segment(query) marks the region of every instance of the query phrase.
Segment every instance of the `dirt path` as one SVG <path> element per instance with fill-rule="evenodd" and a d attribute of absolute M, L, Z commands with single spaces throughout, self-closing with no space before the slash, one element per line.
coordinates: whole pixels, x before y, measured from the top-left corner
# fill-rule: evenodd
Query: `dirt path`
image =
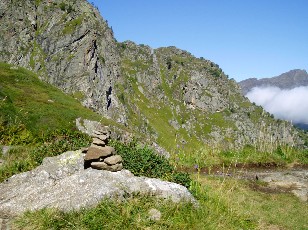
<path fill-rule="evenodd" d="M 222 168 L 211 171 L 210 175 L 225 177 L 230 177 L 240 179 L 245 179 L 254 181 L 265 182 L 261 184 L 259 183 L 253 183 L 252 185 L 253 189 L 271 193 L 282 192 L 290 192 L 301 199 L 303 201 L 308 202 L 308 171 L 307 167 L 282 168 L 272 167 L 267 167 L 254 168 L 246 167 L 240 168 L 236 167 L 238 168 L 220 169 Z M 208 175 L 210 173 L 204 173 Z"/>

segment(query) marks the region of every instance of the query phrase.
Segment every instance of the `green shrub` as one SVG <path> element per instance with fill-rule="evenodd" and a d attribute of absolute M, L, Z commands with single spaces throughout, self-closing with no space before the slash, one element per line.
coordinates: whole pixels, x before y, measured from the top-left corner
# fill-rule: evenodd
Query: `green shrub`
<path fill-rule="evenodd" d="M 109 144 L 116 148 L 118 154 L 122 156 L 123 160 L 123 167 L 129 170 L 136 176 L 144 176 L 154 178 L 158 178 L 178 183 L 188 188 L 190 185 L 191 180 L 188 174 L 186 173 L 177 172 L 173 166 L 169 162 L 165 157 L 155 154 L 155 152 L 147 146 L 143 147 L 138 146 L 135 141 L 125 144 L 117 141 L 113 141 Z"/>
<path fill-rule="evenodd" d="M 73 8 L 70 4 L 67 9 L 67 13 L 70 13 L 75 10 Z"/>
<path fill-rule="evenodd" d="M 66 3 L 65 2 L 61 2 L 59 5 L 59 8 L 63 11 L 67 10 L 66 9 Z"/>
<path fill-rule="evenodd" d="M 180 172 L 175 172 L 172 174 L 172 178 L 171 180 L 176 183 L 180 184 L 186 187 L 187 188 L 189 188 L 191 184 L 191 179 L 188 173 Z"/>
<path fill-rule="evenodd" d="M 25 145 L 33 143 L 35 140 L 34 136 L 32 135 L 31 131 L 28 130 L 25 125 L 20 122 L 16 121 L 14 123 L 10 123 L 6 121 L 5 121 L 0 118 L 0 144 L 3 145 Z"/>

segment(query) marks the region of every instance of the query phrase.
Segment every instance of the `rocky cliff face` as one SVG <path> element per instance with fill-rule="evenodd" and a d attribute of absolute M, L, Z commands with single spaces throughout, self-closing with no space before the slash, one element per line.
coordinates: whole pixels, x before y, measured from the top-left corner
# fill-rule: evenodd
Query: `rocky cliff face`
<path fill-rule="evenodd" d="M 177 148 L 188 149 L 194 149 L 209 144 L 225 148 L 241 147 L 246 144 L 259 145 L 261 141 L 267 141 L 271 143 L 298 145 L 302 143 L 296 132 L 289 123 L 274 120 L 261 108 L 251 104 L 241 93 L 240 89 L 236 82 L 228 79 L 219 66 L 208 60 L 196 58 L 187 52 L 173 47 L 154 49 L 144 45 L 137 45 L 132 42 L 119 43 L 114 39 L 112 31 L 96 9 L 84 0 L 72 0 L 66 1 L 56 0 L 42 1 L 38 0 L 32 1 L 3 0 L 0 4 L 0 61 L 7 62 L 26 67 L 37 72 L 41 79 L 58 87 L 67 93 L 72 94 L 86 106 L 109 118 L 126 125 L 136 132 L 141 133 L 147 139 L 155 142 L 170 151 Z"/>
<path fill-rule="evenodd" d="M 139 131 L 153 137 L 165 146 L 180 146 L 184 148 L 189 145 L 200 146 L 204 144 L 215 145 L 221 148 L 234 148 L 241 147 L 246 144 L 257 145 L 266 145 L 270 143 L 289 144 L 301 143 L 294 132 L 296 132 L 289 123 L 274 120 L 270 114 L 265 112 L 262 108 L 251 104 L 248 99 L 242 96 L 240 88 L 235 81 L 229 79 L 217 65 L 209 60 L 199 59 L 187 52 L 173 47 L 160 48 L 154 50 L 147 46 L 139 46 L 129 41 L 121 44 L 121 63 L 123 79 L 122 84 L 116 86 L 117 94 L 125 108 L 128 115 L 128 122 Z"/>
<path fill-rule="evenodd" d="M 1 24 L 0 29 L 0 60 L 25 67 L 38 73 L 41 79 L 50 83 L 60 88 L 67 93 L 72 93 L 81 100 L 84 105 L 97 111 L 106 116 L 114 116 L 113 110 L 109 107 L 111 103 L 121 111 L 121 105 L 117 103 L 113 95 L 112 89 L 120 74 L 119 64 L 119 56 L 117 50 L 117 43 L 113 37 L 113 33 L 106 23 L 101 17 L 98 11 L 86 1 L 82 0 L 61 1 L 57 0 L 43 1 L 27 1 L 5 0 L 1 1 L 0 20 Z"/>
<path fill-rule="evenodd" d="M 241 86 L 243 94 L 246 95 L 252 88 L 257 87 L 264 87 L 268 86 L 277 87 L 281 89 L 290 89 L 302 86 L 308 86 L 308 75 L 306 71 L 305 70 L 295 69 L 275 77 L 269 78 L 258 79 L 256 78 L 250 78 L 239 82 L 240 87 Z"/>

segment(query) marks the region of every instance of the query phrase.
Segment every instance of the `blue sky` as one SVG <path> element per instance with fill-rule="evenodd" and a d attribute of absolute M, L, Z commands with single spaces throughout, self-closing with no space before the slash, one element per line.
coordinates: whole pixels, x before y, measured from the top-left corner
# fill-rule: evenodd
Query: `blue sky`
<path fill-rule="evenodd" d="M 98 7 L 103 17 L 113 29 L 116 39 L 121 42 L 129 39 L 139 44 L 145 44 L 155 48 L 169 46 L 174 46 L 188 51 L 197 57 L 203 57 L 217 63 L 229 77 L 239 81 L 251 77 L 259 78 L 276 76 L 292 69 L 308 69 L 308 0 L 94 0 L 90 1 Z"/>

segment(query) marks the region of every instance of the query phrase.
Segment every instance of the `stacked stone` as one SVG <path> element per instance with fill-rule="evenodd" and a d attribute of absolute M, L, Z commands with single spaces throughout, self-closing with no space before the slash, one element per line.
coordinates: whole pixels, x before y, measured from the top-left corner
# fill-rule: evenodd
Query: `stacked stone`
<path fill-rule="evenodd" d="M 116 152 L 114 148 L 110 146 L 107 146 L 110 136 L 108 130 L 106 129 L 104 130 L 98 131 L 94 131 L 94 134 L 92 135 L 93 139 L 91 146 L 87 149 L 86 154 L 84 158 L 85 162 L 85 168 L 92 167 L 90 168 L 101 170 L 106 170 L 114 172 L 119 171 L 123 169 L 122 161 L 122 157 L 121 156 L 116 154 Z"/>

